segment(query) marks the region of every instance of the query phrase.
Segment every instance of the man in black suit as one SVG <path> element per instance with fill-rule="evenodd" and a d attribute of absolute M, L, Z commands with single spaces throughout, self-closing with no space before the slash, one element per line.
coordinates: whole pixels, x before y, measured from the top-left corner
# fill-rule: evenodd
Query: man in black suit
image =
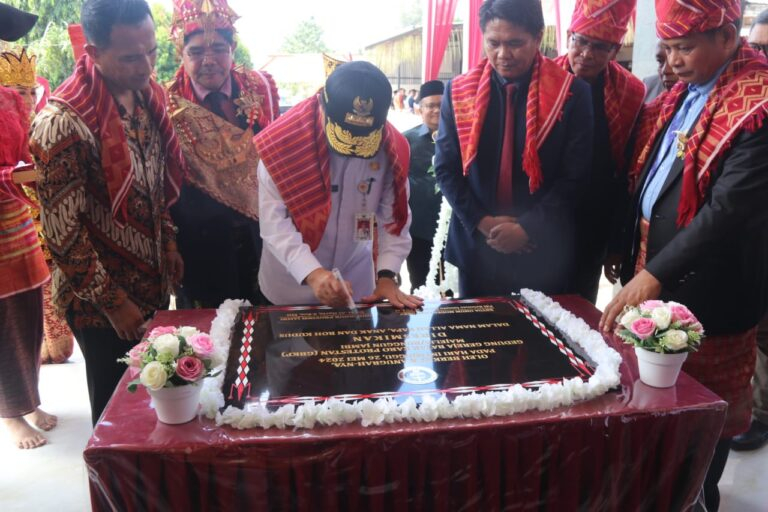
<path fill-rule="evenodd" d="M 708 335 L 698 352 L 690 353 L 683 369 L 730 403 L 726 422 L 705 482 L 704 491 L 707 510 L 717 510 L 719 499 L 717 484 L 727 459 L 731 438 L 749 428 L 751 404 L 750 378 L 754 369 L 756 326 L 766 309 L 768 290 L 768 210 L 765 205 L 768 184 L 768 63 L 737 36 L 741 2 L 706 0 L 696 7 L 672 0 L 657 0 L 657 30 L 669 62 L 680 81 L 667 95 L 660 108 L 656 129 L 646 142 L 633 175 L 638 177 L 629 227 L 628 247 L 622 269 L 623 289 L 605 310 L 600 326 L 609 331 L 625 305 L 636 305 L 649 299 L 673 300 L 687 305 L 701 322 Z"/>
<path fill-rule="evenodd" d="M 432 168 L 435 151 L 435 141 L 440 118 L 440 108 L 444 87 L 443 81 L 433 80 L 421 85 L 419 93 L 419 109 L 423 123 L 403 133 L 408 141 L 411 150 L 409 176 L 410 194 L 409 203 L 412 213 L 412 222 L 410 228 L 412 243 L 411 251 L 406 260 L 411 284 L 411 292 L 425 284 L 429 270 L 433 241 L 435 235 L 442 197 L 438 189 Z"/>
<path fill-rule="evenodd" d="M 479 66 L 456 78 L 447 86 L 443 101 L 436 145 L 435 168 L 438 182 L 453 211 L 445 258 L 459 268 L 459 288 L 462 297 L 508 294 L 523 287 L 532 287 L 551 294 L 566 291 L 571 279 L 574 247 L 573 218 L 575 204 L 586 181 L 592 154 L 593 115 L 589 86 L 541 55 L 539 51 L 544 25 L 540 2 L 533 0 L 488 0 L 480 7 L 480 21 L 487 58 Z"/>

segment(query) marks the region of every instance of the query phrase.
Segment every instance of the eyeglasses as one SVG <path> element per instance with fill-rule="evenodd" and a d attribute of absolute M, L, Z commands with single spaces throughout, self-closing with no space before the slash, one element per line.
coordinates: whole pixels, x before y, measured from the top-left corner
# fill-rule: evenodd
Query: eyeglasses
<path fill-rule="evenodd" d="M 578 34 L 573 34 L 571 37 L 571 41 L 579 51 L 583 51 L 588 48 L 594 53 L 606 55 L 616 48 L 617 45 L 610 43 L 604 42 L 592 41 Z"/>
<path fill-rule="evenodd" d="M 759 52 L 762 52 L 767 58 L 768 56 L 768 44 L 767 44 L 750 43 L 750 47 L 755 50 Z"/>
<path fill-rule="evenodd" d="M 419 104 L 419 108 L 422 110 L 439 110 L 441 105 L 438 101 L 434 103 L 423 103 Z"/>
<path fill-rule="evenodd" d="M 207 55 L 211 55 L 215 58 L 219 58 L 230 55 L 230 45 L 220 44 L 215 44 L 206 48 L 202 47 L 190 47 L 186 52 L 189 58 L 196 61 L 201 60 Z"/>

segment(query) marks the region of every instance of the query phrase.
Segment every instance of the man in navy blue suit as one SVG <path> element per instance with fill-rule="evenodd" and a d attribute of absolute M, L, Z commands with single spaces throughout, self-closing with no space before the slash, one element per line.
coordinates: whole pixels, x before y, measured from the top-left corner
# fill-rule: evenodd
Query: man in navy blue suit
<path fill-rule="evenodd" d="M 593 118 L 590 87 L 539 53 L 544 26 L 541 4 L 536 0 L 487 0 L 480 9 L 480 22 L 487 57 L 475 68 L 453 80 L 444 94 L 436 147 L 435 170 L 440 187 L 453 209 L 445 258 L 459 268 L 461 297 L 508 294 L 528 286 L 551 294 L 566 291 L 572 278 L 574 245 L 573 220 L 575 204 L 586 182 L 592 158 Z"/>

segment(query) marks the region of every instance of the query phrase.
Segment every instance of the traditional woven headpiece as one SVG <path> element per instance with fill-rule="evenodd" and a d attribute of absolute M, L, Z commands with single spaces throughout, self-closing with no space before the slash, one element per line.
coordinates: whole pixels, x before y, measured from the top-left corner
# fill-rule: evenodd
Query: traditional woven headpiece
<path fill-rule="evenodd" d="M 184 37 L 192 32 L 203 30 L 206 40 L 212 40 L 214 31 L 220 29 L 235 31 L 234 23 L 239 17 L 229 6 L 226 0 L 174 0 L 174 9 L 171 30 L 171 37 L 179 47 L 183 46 Z"/>
<path fill-rule="evenodd" d="M 741 0 L 655 0 L 657 17 L 656 28 L 657 34 L 660 39 L 667 39 L 683 37 L 690 33 L 699 33 L 708 31 L 738 20 L 741 15 Z"/>
<path fill-rule="evenodd" d="M 621 44 L 628 29 L 628 25 L 636 6 L 636 0 L 577 0 L 571 24 L 569 28 L 570 32 L 576 33 L 615 44 Z"/>
<path fill-rule="evenodd" d="M 325 75 L 326 80 L 333 72 L 337 67 L 346 62 L 335 58 L 330 56 L 325 53 L 322 54 L 323 59 L 323 63 Z"/>
<path fill-rule="evenodd" d="M 35 65 L 36 67 L 36 57 L 27 53 L 25 47 L 18 51 L 3 51 L 0 55 L 0 85 L 9 86 L 37 87 Z"/>

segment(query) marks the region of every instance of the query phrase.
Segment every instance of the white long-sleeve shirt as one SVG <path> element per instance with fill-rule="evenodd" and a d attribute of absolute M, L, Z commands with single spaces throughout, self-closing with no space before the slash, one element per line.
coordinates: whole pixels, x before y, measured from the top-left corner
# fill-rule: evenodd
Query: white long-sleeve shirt
<path fill-rule="evenodd" d="M 380 151 L 372 160 L 330 154 L 331 212 L 321 242 L 313 253 L 293 223 L 282 197 L 263 162 L 258 165 L 259 193 L 259 211 L 261 235 L 264 243 L 259 273 L 259 283 L 262 293 L 275 305 L 318 303 L 310 286 L 301 283 L 311 272 L 319 268 L 330 270 L 335 267 L 339 269 L 344 279 L 351 282 L 355 302 L 372 293 L 375 287 L 375 270 L 399 271 L 411 248 L 409 229 L 411 221 L 410 208 L 407 222 L 399 235 L 391 235 L 384 227 L 393 221 L 393 206 L 395 198 L 393 175 L 384 151 Z M 378 226 L 378 252 L 377 269 L 374 269 L 372 254 L 373 241 L 355 241 L 355 227 L 356 215 L 362 213 L 375 213 Z M 369 194 L 363 194 L 361 184 L 373 178 Z"/>

